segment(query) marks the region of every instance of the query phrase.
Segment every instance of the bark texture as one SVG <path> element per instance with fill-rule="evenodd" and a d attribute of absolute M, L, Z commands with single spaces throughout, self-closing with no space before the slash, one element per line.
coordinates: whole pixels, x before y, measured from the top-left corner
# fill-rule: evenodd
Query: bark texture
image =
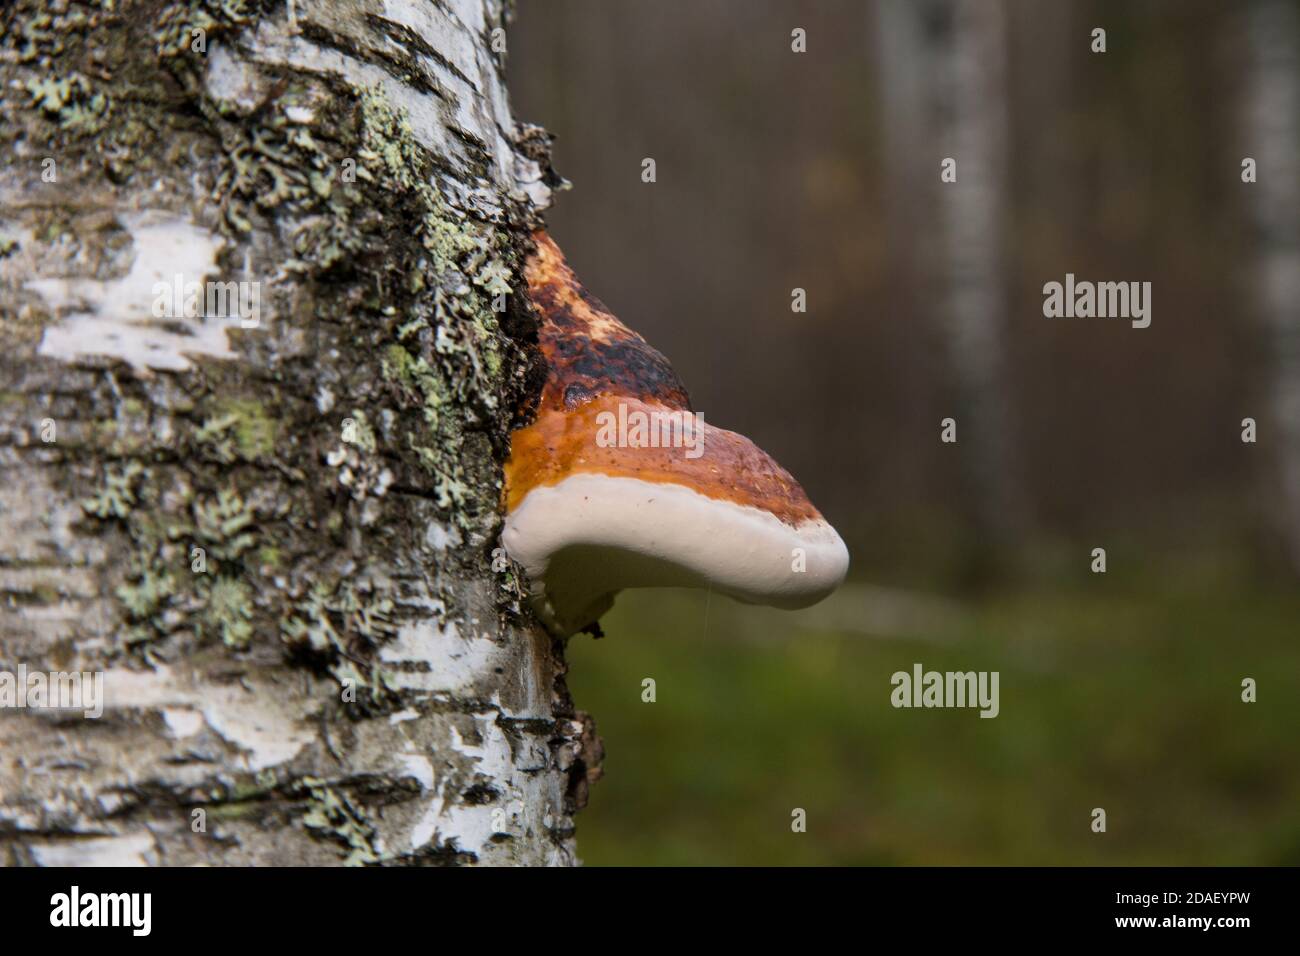
<path fill-rule="evenodd" d="M 598 765 L 598 740 L 563 686 L 563 651 L 521 609 L 520 582 L 498 548 L 500 475 L 510 428 L 537 388 L 536 325 L 518 284 L 527 235 L 554 186 L 544 133 L 513 121 L 504 85 L 504 0 L 21 0 L 0 15 L 0 670 L 104 672 L 103 717 L 29 707 L 0 709 L 0 861 L 10 864 L 574 863 L 573 816 Z M 156 313 L 155 283 L 243 282 L 258 290 L 259 314 Z"/>

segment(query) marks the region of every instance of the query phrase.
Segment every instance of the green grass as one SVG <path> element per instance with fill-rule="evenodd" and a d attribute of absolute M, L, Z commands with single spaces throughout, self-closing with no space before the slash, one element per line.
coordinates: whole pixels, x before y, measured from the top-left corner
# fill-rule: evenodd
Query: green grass
<path fill-rule="evenodd" d="M 722 598 L 688 591 L 627 592 L 604 622 L 608 638 L 571 640 L 569 683 L 579 707 L 592 713 L 606 745 L 605 776 L 592 789 L 590 806 L 577 817 L 579 853 L 588 864 L 1300 864 L 1300 597 L 1261 594 L 1113 594 L 1101 588 L 1008 594 L 964 604 L 850 588 L 820 608 L 794 614 L 743 607 Z M 1001 714 L 981 720 L 975 710 L 893 709 L 889 676 L 918 662 L 933 670 L 999 670 Z M 1258 681 L 1258 703 L 1241 703 L 1241 679 Z M 1090 831 L 1092 808 L 1107 810 L 1107 833 Z M 791 832 L 791 811 L 807 810 L 807 833 Z M 657 702 L 642 703 L 642 679 L 655 679 Z"/>

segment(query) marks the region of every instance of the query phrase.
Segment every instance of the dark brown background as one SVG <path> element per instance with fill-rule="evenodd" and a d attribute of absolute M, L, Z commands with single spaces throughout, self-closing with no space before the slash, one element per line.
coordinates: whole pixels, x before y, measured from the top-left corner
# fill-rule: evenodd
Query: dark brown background
<path fill-rule="evenodd" d="M 551 212 L 552 232 L 585 283 L 672 360 L 706 418 L 754 438 L 792 471 L 849 538 L 858 567 L 930 575 L 966 529 L 952 449 L 938 443 L 939 419 L 963 412 L 950 394 L 951 370 L 925 269 L 942 254 L 939 207 L 930 185 L 909 194 L 887 173 L 874 7 L 861 3 L 522 3 L 509 68 L 517 113 L 556 134 L 556 168 L 576 185 Z M 1238 164 L 1251 150 L 1241 131 L 1241 5 L 1192 1 L 1115 4 L 1016 2 L 1007 5 L 1008 162 L 1004 213 L 1005 365 L 1030 538 L 1092 538 L 1118 531 L 1142 535 L 1145 548 L 1234 549 L 1246 540 L 1268 555 L 1268 514 L 1254 493 L 1269 486 L 1268 446 L 1242 446 L 1239 422 L 1247 414 L 1266 424 L 1261 328 L 1250 287 L 1253 244 Z M 1043 284 L 1071 271 L 1080 279 L 1152 281 L 1154 314 L 1149 330 L 1098 319 L 1052 322 L 1041 316 Z M 941 134 L 912 160 L 933 181 L 950 146 Z M 1092 55 L 1087 31 L 1105 22 L 1109 52 Z M 790 25 L 808 30 L 809 53 L 790 53 Z M 790 289 L 807 289 L 809 313 L 790 312 Z M 657 161 L 658 182 L 640 182 L 641 159 Z"/>
<path fill-rule="evenodd" d="M 511 38 L 509 73 L 515 114 L 555 133 L 555 167 L 575 184 L 550 213 L 552 232 L 586 286 L 670 358 L 708 421 L 747 434 L 791 471 L 848 541 L 852 580 L 823 606 L 795 614 L 748 609 L 700 592 L 626 592 L 606 620 L 607 641 L 572 641 L 570 684 L 606 737 L 606 771 L 578 825 L 581 854 L 594 863 L 1294 863 L 1300 860 L 1300 607 L 1282 519 L 1284 434 L 1270 404 L 1289 384 L 1277 371 L 1284 341 L 1297 357 L 1300 322 L 1296 308 L 1266 315 L 1260 277 L 1267 254 L 1296 247 L 1295 223 L 1260 230 L 1257 185 L 1241 183 L 1241 157 L 1267 153 L 1249 121 L 1260 49 L 1248 23 L 1263 7 L 1282 14 L 1283 85 L 1297 89 L 1300 6 L 1287 1 L 914 0 L 940 36 L 956 11 L 999 17 L 1001 85 L 975 105 L 1003 110 L 1001 182 L 987 251 L 1000 251 L 997 389 L 1007 402 L 1006 461 L 980 492 L 968 476 L 989 447 L 958 374 L 967 356 L 950 341 L 945 207 L 972 171 L 952 132 L 965 107 L 948 96 L 908 140 L 896 98 L 911 60 L 873 2 L 604 2 L 523 0 Z M 892 709 L 890 675 L 920 662 L 928 669 L 1000 671 L 1002 714 Z M 1082 279 L 1153 283 L 1153 323 L 1042 317 L 1042 286 L 1070 272 Z M 1281 144 L 1282 159 L 1260 175 L 1297 174 L 1300 145 Z M 1272 136 L 1294 137 L 1300 118 L 1271 111 Z M 959 157 L 959 185 L 939 185 L 940 159 Z M 959 444 L 940 444 L 940 419 L 959 420 Z M 1258 419 L 1260 443 L 1242 444 L 1240 421 Z M 1108 52 L 1089 52 L 1092 27 L 1107 29 Z M 1107 548 L 1107 574 L 1090 573 L 1092 548 Z M 790 312 L 794 286 L 808 290 L 808 314 Z M 807 833 L 790 832 L 792 807 L 808 810 Z M 793 27 L 807 30 L 808 53 L 790 52 Z M 657 160 L 657 183 L 640 182 L 642 158 Z M 1108 810 L 1108 833 L 1091 832 L 1093 808 Z M 1240 701 L 1245 677 L 1258 681 L 1258 703 Z M 657 703 L 642 702 L 644 679 L 657 681 Z M 1300 180 L 1273 189 L 1294 204 Z"/>

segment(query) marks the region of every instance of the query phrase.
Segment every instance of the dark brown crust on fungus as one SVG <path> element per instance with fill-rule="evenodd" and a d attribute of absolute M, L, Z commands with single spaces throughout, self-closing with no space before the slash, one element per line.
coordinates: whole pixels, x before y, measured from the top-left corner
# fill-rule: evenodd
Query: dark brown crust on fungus
<path fill-rule="evenodd" d="M 560 250 L 544 231 L 535 232 L 536 253 L 528 259 L 525 269 L 530 299 L 541 320 L 539 342 L 549 370 L 534 422 L 513 433 L 511 455 L 506 467 L 506 505 L 511 512 L 534 487 L 555 484 L 575 473 L 591 473 L 685 486 L 704 496 L 759 508 L 792 525 L 822 518 L 797 482 L 778 463 L 742 435 L 704 424 L 702 456 L 690 459 L 685 448 L 639 448 L 600 447 L 596 440 L 602 411 L 618 415 L 620 403 L 631 411 L 690 413 L 689 396 L 666 358 L 618 320 L 600 301 L 585 291 L 564 261 Z"/>
<path fill-rule="evenodd" d="M 541 408 L 574 408 L 600 395 L 634 396 L 648 402 L 656 401 L 670 409 L 690 410 L 689 396 L 666 357 L 621 323 L 600 300 L 586 292 L 564 260 L 561 251 L 543 230 L 532 234 L 537 250 L 525 265 L 530 300 L 542 319 L 538 338 L 550 371 L 541 401 Z"/>

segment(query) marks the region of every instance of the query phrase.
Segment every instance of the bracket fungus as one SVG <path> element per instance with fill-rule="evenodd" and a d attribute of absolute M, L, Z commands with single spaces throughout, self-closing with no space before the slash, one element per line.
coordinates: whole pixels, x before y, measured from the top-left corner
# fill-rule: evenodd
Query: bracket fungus
<path fill-rule="evenodd" d="M 848 549 L 790 474 L 744 436 L 705 424 L 666 358 L 628 328 L 580 285 L 555 243 L 540 230 L 525 268 L 529 297 L 540 318 L 539 342 L 548 371 L 533 421 L 513 432 L 506 469 L 504 547 L 528 574 L 531 602 L 550 631 L 565 637 L 594 624 L 624 587 L 705 586 L 743 602 L 792 609 L 814 605 L 840 585 L 848 566 Z"/>

